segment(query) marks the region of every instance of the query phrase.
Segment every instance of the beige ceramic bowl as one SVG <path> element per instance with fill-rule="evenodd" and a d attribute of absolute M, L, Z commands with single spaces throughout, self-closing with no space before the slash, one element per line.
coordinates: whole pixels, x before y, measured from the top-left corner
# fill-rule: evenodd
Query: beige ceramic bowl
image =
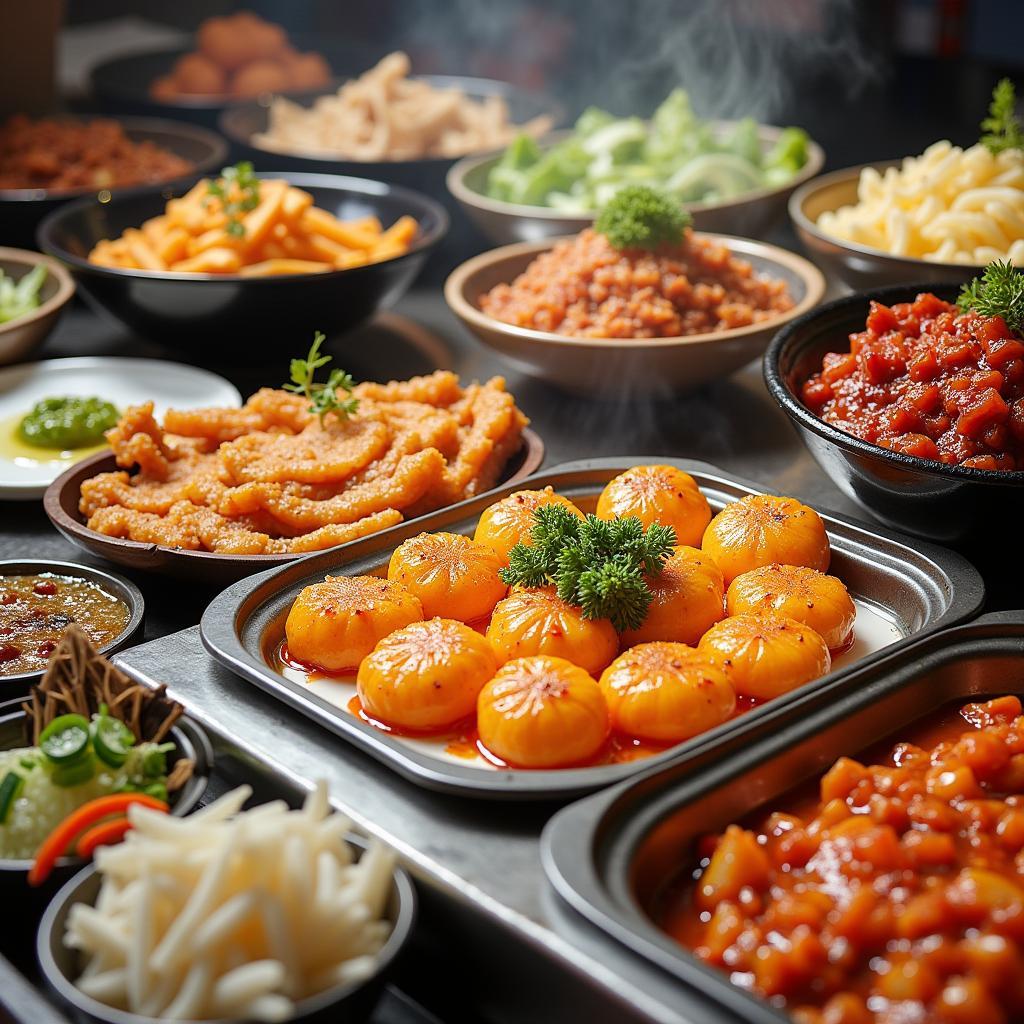
<path fill-rule="evenodd" d="M 924 260 L 894 256 L 880 250 L 838 239 L 823 232 L 817 225 L 818 218 L 825 212 L 856 203 L 858 182 L 862 171 L 870 165 L 880 172 L 900 161 L 856 166 L 817 177 L 796 189 L 789 200 L 789 213 L 796 232 L 809 255 L 830 275 L 835 275 L 856 291 L 867 290 L 908 283 L 962 284 L 978 274 L 981 268 L 974 265 L 939 263 Z"/>
<path fill-rule="evenodd" d="M 65 306 L 73 296 L 75 287 L 72 277 L 62 265 L 48 256 L 28 250 L 0 247 L 0 270 L 15 281 L 19 281 L 39 263 L 46 263 L 49 272 L 40 289 L 40 304 L 35 310 L 21 317 L 0 325 L 0 364 L 15 362 L 25 356 L 47 336 L 55 326 Z"/>
<path fill-rule="evenodd" d="M 445 282 L 445 298 L 450 308 L 483 343 L 501 354 L 520 370 L 566 390 L 588 396 L 668 395 L 697 388 L 716 378 L 727 376 L 763 353 L 770 339 L 780 327 L 816 306 L 825 292 L 825 281 L 820 271 L 805 259 L 773 245 L 720 234 L 714 238 L 725 242 L 734 254 L 750 262 L 758 273 L 785 280 L 795 303 L 791 310 L 770 321 L 732 330 L 679 337 L 628 340 L 580 338 L 514 326 L 483 313 L 479 307 L 480 296 L 498 284 L 512 282 L 537 255 L 561 239 L 519 243 L 483 253 L 458 267 Z"/>
<path fill-rule="evenodd" d="M 447 188 L 479 228 L 497 244 L 538 240 L 577 232 L 592 224 L 596 214 L 569 214 L 547 207 L 518 204 L 489 198 L 484 192 L 489 171 L 505 151 L 499 150 L 488 154 L 463 158 L 452 166 L 447 175 Z M 748 236 L 760 236 L 784 215 L 787 200 L 796 187 L 819 173 L 824 163 L 824 152 L 815 142 L 809 140 L 807 161 L 798 173 L 784 185 L 754 190 L 725 201 L 685 204 L 693 219 L 693 226 L 700 231 Z M 778 139 L 783 129 L 762 124 L 757 130 L 763 149 L 768 151 Z M 716 121 L 711 123 L 712 131 L 719 136 L 728 136 L 736 122 Z M 562 131 L 545 135 L 544 144 L 552 144 L 568 137 L 572 132 Z"/>

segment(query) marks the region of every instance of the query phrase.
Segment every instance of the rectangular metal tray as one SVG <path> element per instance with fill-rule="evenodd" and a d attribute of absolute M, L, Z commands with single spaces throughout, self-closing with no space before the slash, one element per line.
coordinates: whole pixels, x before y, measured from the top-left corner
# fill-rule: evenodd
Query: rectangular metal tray
<path fill-rule="evenodd" d="M 264 659 L 269 636 L 281 636 L 288 610 L 301 589 L 331 573 L 365 574 L 382 571 L 396 546 L 424 529 L 472 533 L 481 512 L 494 501 L 525 486 L 550 487 L 591 507 L 605 483 L 628 468 L 645 462 L 671 463 L 692 475 L 715 511 L 745 495 L 766 492 L 763 487 L 734 478 L 707 464 L 682 459 L 618 457 L 568 463 L 409 524 L 404 524 L 338 550 L 318 553 L 289 566 L 251 577 L 224 590 L 208 607 L 200 624 L 204 646 L 219 662 L 419 785 L 475 797 L 545 800 L 575 797 L 657 767 L 680 762 L 693 766 L 778 727 L 790 717 L 828 700 L 850 669 L 839 669 L 820 680 L 644 761 L 560 770 L 493 770 L 447 761 L 380 731 L 310 691 L 309 686 L 276 672 Z M 864 606 L 882 613 L 904 638 L 864 657 L 856 665 L 877 663 L 910 641 L 968 618 L 979 610 L 984 592 L 981 578 L 970 564 L 952 552 L 823 511 L 833 551 L 832 570 Z"/>
<path fill-rule="evenodd" d="M 743 818 L 827 769 L 842 754 L 853 755 L 952 701 L 1007 694 L 1024 695 L 1024 611 L 995 613 L 908 646 L 883 663 L 851 670 L 845 690 L 832 703 L 784 726 L 775 734 L 702 771 L 686 775 L 679 764 L 599 793 L 560 811 L 550 821 L 541 837 L 544 870 L 556 893 L 578 914 L 629 950 L 719 1006 L 718 1019 L 753 1024 L 783 1024 L 790 1019 L 784 1013 L 731 984 L 726 975 L 700 961 L 656 926 L 646 911 L 661 885 L 694 859 L 695 840 Z"/>

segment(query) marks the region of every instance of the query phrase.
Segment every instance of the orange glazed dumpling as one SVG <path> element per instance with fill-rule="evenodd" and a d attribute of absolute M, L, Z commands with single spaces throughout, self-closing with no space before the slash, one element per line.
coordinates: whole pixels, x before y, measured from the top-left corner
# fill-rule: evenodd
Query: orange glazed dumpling
<path fill-rule="evenodd" d="M 558 494 L 549 486 L 542 490 L 524 490 L 515 492 L 489 506 L 480 517 L 474 536 L 475 541 L 486 545 L 507 561 L 510 550 L 518 543 L 531 544 L 530 533 L 535 524 L 534 515 L 535 509 L 556 503 L 582 519 L 582 513 L 570 500 Z"/>
<path fill-rule="evenodd" d="M 709 628 L 723 617 L 724 587 L 722 572 L 708 555 L 693 547 L 681 546 L 675 549 L 658 575 L 646 579 L 653 598 L 643 623 L 638 629 L 624 631 L 621 635 L 621 645 L 627 647 L 651 641 L 671 641 L 694 645 Z"/>
<path fill-rule="evenodd" d="M 440 616 L 468 622 L 485 618 L 508 590 L 498 574 L 505 563 L 492 549 L 460 534 L 439 532 L 422 534 L 407 540 L 394 551 L 388 569 L 388 579 L 404 585 L 421 600 L 425 618 Z"/>
<path fill-rule="evenodd" d="M 608 710 L 599 685 L 585 670 L 562 658 L 539 656 L 516 659 L 509 662 L 482 688 L 477 701 L 477 721 L 480 740 L 489 751 L 511 766 L 530 768 L 557 768 L 583 763 L 596 756 L 610 733 Z"/>
<path fill-rule="evenodd" d="M 750 495 L 728 505 L 712 519 L 705 532 L 700 547 L 721 567 L 727 585 L 736 577 L 749 570 L 774 563 L 806 566 L 824 572 L 829 568 L 830 546 L 823 522 L 813 509 L 792 498 L 767 495 Z"/>
<path fill-rule="evenodd" d="M 357 691 L 364 710 L 373 718 L 404 729 L 426 732 L 444 729 L 473 714 L 481 687 L 497 672 L 498 662 L 487 640 L 471 627 L 455 620 L 436 618 L 421 622 L 415 622 L 383 638 L 360 665 L 357 677 Z"/>
<path fill-rule="evenodd" d="M 322 582 L 304 588 L 291 607 L 286 622 L 285 631 L 289 656 L 332 672 L 354 670 L 383 637 L 404 626 L 423 618 L 422 606 L 418 598 L 401 585 L 374 576 L 336 577 L 329 576 Z"/>
<path fill-rule="evenodd" d="M 846 648 L 851 640 L 856 616 L 856 608 L 844 584 L 838 579 L 805 566 L 782 565 L 773 563 L 744 573 L 733 580 L 727 592 L 727 610 L 729 615 L 746 614 L 775 614 L 794 619 L 809 626 L 821 636 L 831 651 Z"/>
<path fill-rule="evenodd" d="M 716 662 L 725 672 L 738 695 L 762 700 L 777 697 L 824 675 L 831 669 L 830 652 L 822 637 L 810 627 L 791 618 L 745 614 L 729 617 L 714 625 L 701 640 L 698 650 Z"/>
<path fill-rule="evenodd" d="M 681 643 L 653 642 L 638 645 L 624 652 L 601 675 L 600 686 L 608 705 L 613 728 L 628 735 L 658 742 L 679 742 L 704 732 L 729 719 L 735 709 L 736 694 L 724 670 L 707 654 Z"/>
<path fill-rule="evenodd" d="M 656 522 L 675 529 L 677 545 L 697 546 L 711 518 L 710 506 L 690 474 L 670 465 L 648 465 L 634 467 L 614 478 L 606 485 L 599 498 L 596 515 L 604 520 L 637 516 L 645 528 Z"/>
<path fill-rule="evenodd" d="M 553 587 L 531 589 L 515 589 L 495 607 L 486 634 L 501 662 L 533 655 L 548 655 L 566 659 L 596 676 L 611 662 L 618 650 L 618 635 L 608 619 L 585 619 L 580 607 L 567 603 L 558 597 Z"/>

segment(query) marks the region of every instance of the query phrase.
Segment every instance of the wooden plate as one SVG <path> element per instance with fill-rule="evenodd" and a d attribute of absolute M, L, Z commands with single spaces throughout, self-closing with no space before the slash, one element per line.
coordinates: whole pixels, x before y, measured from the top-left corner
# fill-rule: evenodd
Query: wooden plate
<path fill-rule="evenodd" d="M 261 571 L 286 564 L 306 556 L 298 554 L 235 555 L 173 548 L 103 535 L 87 527 L 79 510 L 81 484 L 99 473 L 115 471 L 117 467 L 112 452 L 101 452 L 77 463 L 61 475 L 47 488 L 43 500 L 45 512 L 59 532 L 73 543 L 92 553 L 125 567 L 157 572 L 195 582 L 224 585 Z M 520 449 L 510 460 L 498 484 L 502 486 L 524 480 L 541 467 L 545 452 L 543 440 L 533 430 L 525 428 Z"/>

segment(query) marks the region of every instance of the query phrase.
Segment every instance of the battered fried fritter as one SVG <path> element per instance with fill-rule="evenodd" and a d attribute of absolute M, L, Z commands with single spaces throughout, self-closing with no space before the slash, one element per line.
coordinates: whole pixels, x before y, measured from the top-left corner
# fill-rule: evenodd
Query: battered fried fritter
<path fill-rule="evenodd" d="M 389 384 L 362 383 L 353 392 L 361 400 L 357 414 L 345 420 L 331 415 L 322 422 L 308 410 L 307 398 L 271 388 L 257 391 L 241 409 L 169 410 L 161 427 L 154 418 L 152 402 L 130 408 L 108 436 L 122 471 L 100 474 L 82 483 L 80 508 L 90 528 L 107 535 L 178 548 L 235 554 L 294 553 L 318 550 L 357 539 L 490 488 L 520 444 L 526 422 L 500 377 L 462 389 L 454 373 L 442 372 Z"/>

